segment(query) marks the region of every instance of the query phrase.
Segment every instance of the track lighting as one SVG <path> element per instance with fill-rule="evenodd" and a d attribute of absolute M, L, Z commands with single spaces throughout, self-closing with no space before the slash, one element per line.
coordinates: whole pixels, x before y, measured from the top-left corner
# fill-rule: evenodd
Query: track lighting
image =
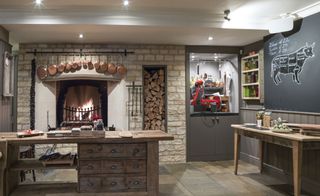
<path fill-rule="evenodd" d="M 229 18 L 230 10 L 228 9 L 226 10 L 224 10 L 224 19 L 228 21 L 232 20 Z"/>

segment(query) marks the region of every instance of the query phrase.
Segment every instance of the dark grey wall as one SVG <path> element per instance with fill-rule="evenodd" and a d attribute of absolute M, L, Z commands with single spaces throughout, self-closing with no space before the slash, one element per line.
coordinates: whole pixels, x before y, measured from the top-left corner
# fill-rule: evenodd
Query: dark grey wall
<path fill-rule="evenodd" d="M 318 25 L 320 20 L 320 13 L 304 18 L 298 31 L 294 31 L 290 36 L 285 36 L 282 34 L 277 34 L 270 38 L 264 45 L 265 89 L 265 107 L 271 109 L 310 112 L 320 112 L 320 106 L 319 102 L 320 92 L 317 88 L 316 85 L 320 83 L 320 68 L 319 64 L 320 60 L 320 38 L 319 34 L 320 30 L 320 25 Z M 294 71 L 296 69 L 299 82 L 294 80 Z M 280 72 L 278 75 L 277 72 L 280 66 Z M 274 74 L 279 76 L 274 79 Z M 308 52 L 307 48 L 311 50 Z M 311 54 L 312 51 L 313 57 Z"/>

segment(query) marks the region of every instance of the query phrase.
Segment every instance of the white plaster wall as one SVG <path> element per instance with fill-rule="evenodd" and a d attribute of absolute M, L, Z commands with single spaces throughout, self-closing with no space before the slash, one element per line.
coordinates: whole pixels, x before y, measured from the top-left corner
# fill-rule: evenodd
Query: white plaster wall
<path fill-rule="evenodd" d="M 56 123 L 56 83 L 54 82 L 42 82 L 37 79 L 35 86 L 35 104 L 36 102 L 35 111 L 35 129 L 44 131 L 47 130 L 47 121 L 48 117 L 47 116 L 47 111 L 49 114 L 49 124 L 51 127 L 55 127 Z"/>
<path fill-rule="evenodd" d="M 223 61 L 223 63 L 221 65 L 221 70 L 220 68 L 221 74 L 222 79 L 225 73 L 230 74 L 232 79 L 231 84 L 231 92 L 229 100 L 230 104 L 229 106 L 231 112 L 239 112 L 239 85 L 238 64 L 238 60 L 237 56 L 233 57 L 234 58 L 228 59 L 231 61 Z"/>
<path fill-rule="evenodd" d="M 127 99 L 127 92 L 126 83 L 123 79 L 119 82 L 108 82 L 108 126 L 112 126 L 113 123 L 116 128 L 116 130 L 128 130 L 128 119 L 126 107 Z"/>
<path fill-rule="evenodd" d="M 190 76 L 197 76 L 197 64 L 199 64 L 199 76 L 204 75 L 204 73 L 207 73 L 208 76 L 211 75 L 214 81 L 219 80 L 220 80 L 219 76 L 218 63 L 214 62 L 206 62 L 204 61 L 199 63 L 195 62 L 192 62 L 190 65 Z"/>

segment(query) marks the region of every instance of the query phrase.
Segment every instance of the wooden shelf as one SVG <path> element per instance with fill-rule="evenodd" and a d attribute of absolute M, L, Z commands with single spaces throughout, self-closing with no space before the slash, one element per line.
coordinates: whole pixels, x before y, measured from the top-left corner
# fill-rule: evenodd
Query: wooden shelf
<path fill-rule="evenodd" d="M 259 100 L 261 98 L 259 97 L 244 97 L 241 99 L 248 100 Z"/>
<path fill-rule="evenodd" d="M 255 72 L 259 71 L 259 68 L 254 68 L 256 69 L 243 70 L 242 72 L 243 74 L 248 73 Z"/>
<path fill-rule="evenodd" d="M 263 101 L 263 97 L 261 97 L 263 88 L 262 89 L 261 84 L 263 80 L 263 72 L 261 71 L 263 68 L 263 52 L 261 49 L 258 53 L 241 58 L 241 75 L 242 99 L 245 100 L 258 100 Z"/>
<path fill-rule="evenodd" d="M 255 83 L 245 83 L 241 85 L 243 86 L 255 86 L 260 84 L 257 82 Z"/>
<path fill-rule="evenodd" d="M 253 58 L 258 58 L 259 54 L 260 53 L 256 53 L 256 54 L 248 56 L 242 58 L 242 60 L 245 60 Z"/>
<path fill-rule="evenodd" d="M 44 166 L 41 161 L 40 161 L 36 159 L 29 159 L 27 160 L 20 160 L 15 163 L 11 165 L 10 170 L 20 171 L 21 170 L 39 169 L 73 169 L 77 168 L 77 165 L 75 164 L 71 166 L 69 165 L 54 165 Z"/>

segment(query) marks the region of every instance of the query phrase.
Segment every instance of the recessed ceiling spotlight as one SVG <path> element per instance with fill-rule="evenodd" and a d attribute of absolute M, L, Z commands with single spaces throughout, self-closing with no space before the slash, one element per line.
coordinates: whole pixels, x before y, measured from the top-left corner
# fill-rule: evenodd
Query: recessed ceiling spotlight
<path fill-rule="evenodd" d="M 43 0 L 35 0 L 35 4 L 37 5 L 41 5 Z"/>
<path fill-rule="evenodd" d="M 123 3 L 124 6 L 128 6 L 129 4 L 129 0 L 124 0 Z"/>
<path fill-rule="evenodd" d="M 195 58 L 195 56 L 191 56 L 191 58 Z"/>
<path fill-rule="evenodd" d="M 208 38 L 209 41 L 213 40 L 213 38 L 214 37 L 210 36 Z"/>
<path fill-rule="evenodd" d="M 82 40 L 84 36 L 81 32 L 79 35 L 80 40 L 81 38 Z"/>

